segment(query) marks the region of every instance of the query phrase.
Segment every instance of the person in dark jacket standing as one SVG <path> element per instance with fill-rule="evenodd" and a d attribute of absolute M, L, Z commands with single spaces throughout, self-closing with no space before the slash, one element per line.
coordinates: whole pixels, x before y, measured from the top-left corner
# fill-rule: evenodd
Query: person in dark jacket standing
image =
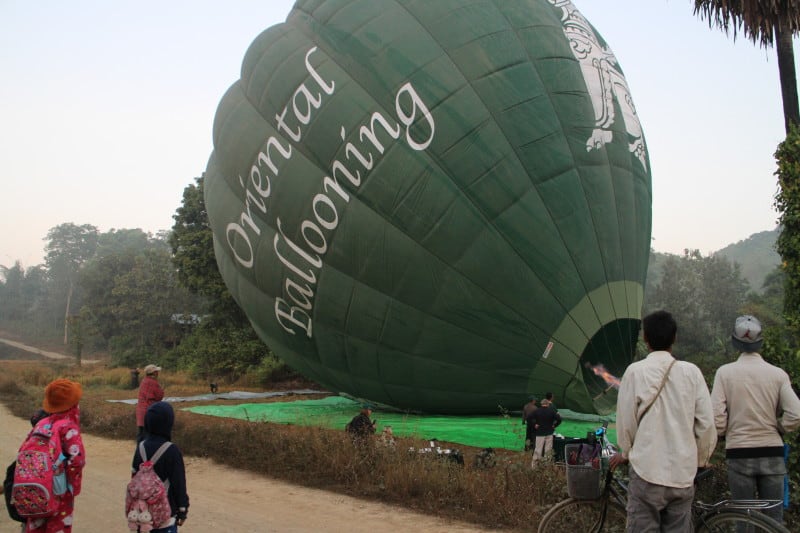
<path fill-rule="evenodd" d="M 375 434 L 376 430 L 376 422 L 371 419 L 370 417 L 372 413 L 372 404 L 363 404 L 359 414 L 357 415 L 347 424 L 346 429 L 354 439 L 361 441 Z"/>
<path fill-rule="evenodd" d="M 561 423 L 562 419 L 560 415 L 548 400 L 543 400 L 541 406 L 531 413 L 527 420 L 527 425 L 534 428 L 535 442 L 531 465 L 533 468 L 537 461 L 548 456 L 552 452 L 553 446 L 553 435 L 556 427 Z"/>
<path fill-rule="evenodd" d="M 186 522 L 189 505 L 183 458 L 180 449 L 173 443 L 154 465 L 154 471 L 165 484 L 169 481 L 168 496 L 171 512 L 171 519 L 166 525 L 162 524 L 160 528 L 151 530 L 151 533 L 177 533 L 177 528 Z M 146 435 L 143 442 L 147 457 L 152 457 L 164 442 L 171 441 L 171 433 L 174 423 L 174 412 L 172 407 L 169 403 L 161 401 L 150 406 L 147 410 L 144 420 Z M 132 475 L 136 473 L 142 461 L 137 445 L 133 458 L 132 467 Z"/>
<path fill-rule="evenodd" d="M 537 408 L 537 399 L 533 396 L 529 396 L 529 401 L 523 406 L 522 415 L 522 424 L 526 424 L 526 431 L 524 447 L 524 451 L 529 451 L 534 447 L 535 439 L 534 430 L 533 426 L 527 424 L 527 421 L 530 416 Z"/>

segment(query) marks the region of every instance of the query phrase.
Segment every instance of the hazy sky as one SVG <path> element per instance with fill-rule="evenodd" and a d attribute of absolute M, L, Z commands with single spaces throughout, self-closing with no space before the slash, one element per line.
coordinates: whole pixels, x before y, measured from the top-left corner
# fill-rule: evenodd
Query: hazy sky
<path fill-rule="evenodd" d="M 185 187 L 204 171 L 212 148 L 212 121 L 221 96 L 237 78 L 246 48 L 262 30 L 284 20 L 294 2 L 286 0 L 219 0 L 111 2 L 104 0 L 0 0 L 0 265 L 10 266 L 17 259 L 26 267 L 43 262 L 43 240 L 49 228 L 65 222 L 96 225 L 101 231 L 137 227 L 152 233 L 170 228 Z M 653 247 L 660 252 L 680 253 L 685 248 L 698 248 L 704 255 L 776 225 L 777 215 L 772 206 L 776 188 L 774 151 L 784 135 L 777 63 L 773 49 L 765 50 L 740 37 L 736 42 L 692 15 L 693 0 L 573 0 L 611 46 L 627 78 L 647 140 L 653 176 Z"/>

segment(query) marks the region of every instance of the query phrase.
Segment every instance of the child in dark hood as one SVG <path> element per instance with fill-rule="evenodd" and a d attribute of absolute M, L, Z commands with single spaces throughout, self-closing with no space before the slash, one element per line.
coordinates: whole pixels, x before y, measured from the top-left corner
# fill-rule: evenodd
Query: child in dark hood
<path fill-rule="evenodd" d="M 151 530 L 151 533 L 177 533 L 178 526 L 182 526 L 187 518 L 189 499 L 186 488 L 185 469 L 182 454 L 176 445 L 172 444 L 157 461 L 154 467 L 154 471 L 165 484 L 169 482 L 168 495 L 171 511 L 171 519 L 165 524 L 161 524 L 159 528 Z M 147 409 L 144 419 L 144 425 L 146 437 L 143 441 L 145 452 L 148 458 L 152 457 L 163 443 L 171 440 L 171 433 L 174 422 L 174 412 L 172 407 L 169 403 L 161 401 L 153 404 Z M 138 445 L 133 457 L 132 474 L 136 473 L 143 460 L 140 456 Z"/>

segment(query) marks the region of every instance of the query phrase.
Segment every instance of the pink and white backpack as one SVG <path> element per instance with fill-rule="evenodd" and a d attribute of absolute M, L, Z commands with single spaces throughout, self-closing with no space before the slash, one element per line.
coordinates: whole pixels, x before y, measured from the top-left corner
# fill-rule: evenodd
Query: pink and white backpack
<path fill-rule="evenodd" d="M 66 421 L 50 422 L 49 418 L 43 418 L 33 428 L 21 446 L 17 455 L 11 498 L 20 516 L 28 518 L 46 518 L 57 514 L 61 499 L 60 495 L 66 491 L 66 479 L 64 471 L 64 457 L 60 436 L 58 430 Z"/>
<path fill-rule="evenodd" d="M 149 461 L 147 458 L 143 442 L 140 442 L 138 449 L 142 462 L 136 472 L 127 485 L 125 512 L 130 530 L 145 533 L 163 527 L 169 520 L 171 516 L 171 510 L 168 498 L 169 480 L 163 483 L 152 467 L 173 443 L 165 441 Z"/>

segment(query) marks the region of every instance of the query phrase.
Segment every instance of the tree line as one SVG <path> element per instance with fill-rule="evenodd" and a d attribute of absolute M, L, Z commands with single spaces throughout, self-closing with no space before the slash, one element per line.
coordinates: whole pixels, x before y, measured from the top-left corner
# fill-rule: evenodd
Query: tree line
<path fill-rule="evenodd" d="M 203 198 L 203 177 L 185 188 L 181 205 L 176 209 L 172 231 L 151 235 L 139 229 L 111 230 L 102 234 L 95 226 L 64 223 L 50 229 L 45 239 L 46 263 L 23 269 L 19 262 L 10 267 L 3 267 L 0 285 L 0 324 L 32 336 L 59 337 L 79 358 L 84 350 L 109 352 L 115 365 L 136 367 L 155 360 L 169 367 L 185 369 L 203 378 L 234 379 L 250 371 L 265 374 L 289 371 L 261 341 L 223 283 L 214 257 L 212 236 Z M 674 313 L 681 329 L 675 352 L 708 368 L 730 354 L 728 341 L 734 317 L 747 309 L 770 325 L 779 323 L 783 294 L 783 277 L 779 270 L 769 275 L 763 293 L 752 292 L 741 274 L 739 265 L 717 255 L 704 256 L 695 250 L 686 250 L 683 256 L 651 253 L 644 312 L 664 308 Z"/>
<path fill-rule="evenodd" d="M 45 263 L 25 268 L 18 261 L 12 266 L 0 266 L 0 327 L 34 337 L 62 342 L 79 360 L 86 352 L 108 352 L 115 366 L 137 367 L 154 361 L 170 368 L 187 370 L 203 379 L 236 379 L 249 372 L 259 381 L 293 373 L 260 340 L 224 285 L 215 262 L 211 232 L 203 200 L 203 178 L 185 188 L 182 203 L 173 216 L 174 224 L 170 231 L 153 235 L 138 229 L 115 229 L 105 232 L 90 224 L 63 223 L 50 229 L 45 238 Z"/>

